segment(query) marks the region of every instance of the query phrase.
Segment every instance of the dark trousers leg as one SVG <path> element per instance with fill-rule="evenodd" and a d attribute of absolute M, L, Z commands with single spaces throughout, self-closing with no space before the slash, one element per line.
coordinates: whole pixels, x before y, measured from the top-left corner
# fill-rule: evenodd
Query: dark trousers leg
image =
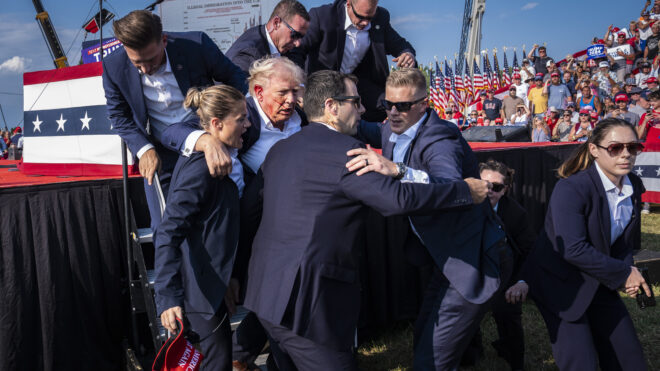
<path fill-rule="evenodd" d="M 439 269 L 434 268 L 433 275 L 427 288 L 418 319 L 415 325 L 414 342 L 414 354 L 413 369 L 418 370 L 457 370 L 459 366 L 462 355 L 479 326 L 488 306 L 470 303 L 464 299 L 456 289 L 451 286 L 449 282 Z"/>
<path fill-rule="evenodd" d="M 199 314 L 190 313 L 186 315 L 191 325 L 192 330 L 196 332 L 202 340 L 200 343 L 201 351 L 204 356 L 201 366 L 201 370 L 208 371 L 232 371 L 231 330 L 229 316 L 223 304 L 216 314 L 210 319 L 205 319 Z"/>
<path fill-rule="evenodd" d="M 522 303 L 512 304 L 507 303 L 503 293 L 498 293 L 492 304 L 492 314 L 496 324 L 499 338 L 493 345 L 509 364 L 513 370 L 518 370 L 523 369 L 524 363 L 524 333 L 521 320 L 522 312 Z"/>
<path fill-rule="evenodd" d="M 643 370 L 647 369 L 641 345 L 637 337 L 633 324 L 625 307 L 617 293 L 606 288 L 601 285 L 595 295 L 585 314 L 576 321 L 570 322 L 563 320 L 540 305 L 536 304 L 546 323 L 548 329 L 556 365 L 563 371 L 567 370 L 586 371 L 597 370 L 599 362 L 602 370 Z"/>
<path fill-rule="evenodd" d="M 351 350 L 341 351 L 328 348 L 296 334 L 288 328 L 278 325 L 272 324 L 260 318 L 261 323 L 268 333 L 271 344 L 271 349 L 278 367 L 282 371 L 292 371 L 296 370 L 305 371 L 336 371 L 345 370 L 356 371 L 358 370 L 355 358 Z"/>
<path fill-rule="evenodd" d="M 254 313 L 250 312 L 244 318 L 234 332 L 232 336 L 232 345 L 233 359 L 241 362 L 250 363 L 254 362 L 266 344 L 267 339 L 267 335 L 263 327 Z"/>

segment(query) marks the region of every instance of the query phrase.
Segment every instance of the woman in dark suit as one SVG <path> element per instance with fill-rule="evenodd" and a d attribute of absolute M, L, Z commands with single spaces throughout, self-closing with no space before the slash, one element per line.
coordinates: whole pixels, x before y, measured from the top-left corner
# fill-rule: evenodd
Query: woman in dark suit
<path fill-rule="evenodd" d="M 617 291 L 621 289 L 634 298 L 642 288 L 650 296 L 650 289 L 633 263 L 633 250 L 640 248 L 640 216 L 641 194 L 645 191 L 641 180 L 631 172 L 637 155 L 643 148 L 634 129 L 627 121 L 611 118 L 600 121 L 587 141 L 579 146 L 579 150 L 559 168 L 560 180 L 552 193 L 544 227 L 525 265 L 525 279 L 529 285 L 529 294 L 535 301 L 547 325 L 555 360 L 560 370 L 597 370 L 599 363 L 602 370 L 646 370 L 646 362 L 631 319 Z"/>
<path fill-rule="evenodd" d="M 231 336 L 227 305 L 234 306 L 230 299 L 226 305 L 224 299 L 226 295 L 231 296 L 232 290 L 228 290 L 238 238 L 239 226 L 239 198 L 237 186 L 229 177 L 211 178 L 203 153 L 195 153 L 188 157 L 180 157 L 174 169 L 166 206 L 162 221 L 155 233 L 155 266 L 156 270 L 155 295 L 157 310 L 164 327 L 173 333 L 176 329 L 176 317 L 182 318 L 185 312 L 191 327 L 201 338 L 200 344 L 204 355 L 203 368 L 210 370 L 231 370 Z M 247 116 L 245 98 L 238 90 L 227 85 L 217 85 L 202 90 L 190 89 L 184 102 L 184 106 L 196 108 L 200 126 L 210 135 L 218 139 L 228 147 L 237 148 L 242 146 L 241 136 L 250 125 Z"/>

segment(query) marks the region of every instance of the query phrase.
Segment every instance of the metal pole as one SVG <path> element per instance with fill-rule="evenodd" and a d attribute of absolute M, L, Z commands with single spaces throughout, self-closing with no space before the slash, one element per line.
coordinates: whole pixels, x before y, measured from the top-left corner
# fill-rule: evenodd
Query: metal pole
<path fill-rule="evenodd" d="M 0 112 L 2 115 L 3 120 L 4 124 L 6 130 L 9 131 L 7 125 L 3 110 L 1 104 L 0 105 Z"/>

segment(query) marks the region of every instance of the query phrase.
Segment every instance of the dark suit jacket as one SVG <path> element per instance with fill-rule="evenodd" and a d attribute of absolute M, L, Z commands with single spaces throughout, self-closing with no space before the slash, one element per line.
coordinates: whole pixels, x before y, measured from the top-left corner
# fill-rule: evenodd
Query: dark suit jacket
<path fill-rule="evenodd" d="M 377 121 L 384 119 L 384 111 L 377 109 L 378 100 L 383 93 L 386 79 L 389 74 L 387 55 L 398 56 L 404 52 L 409 52 L 415 55 L 415 51 L 411 44 L 398 34 L 392 27 L 390 23 L 390 13 L 384 8 L 378 7 L 369 31 L 370 46 L 365 56 L 353 73 L 359 78 L 358 91 L 368 112 L 380 111 L 383 118 L 364 116 L 366 120 Z M 321 70 L 332 70 L 339 71 L 342 63 L 346 36 L 344 26 L 346 17 L 345 10 L 346 0 L 335 0 L 333 4 L 328 4 L 313 8 L 309 12 L 311 20 L 309 28 L 305 36 L 301 41 L 301 46 L 292 51 L 292 59 L 299 61 L 306 59 L 306 68 L 308 74 Z"/>
<path fill-rule="evenodd" d="M 537 237 L 537 233 L 533 229 L 527 212 L 519 203 L 505 194 L 498 202 L 497 214 L 503 222 L 506 233 L 513 248 L 514 263 L 512 276 L 508 286 L 515 283 L 521 279 L 521 269 L 524 261 L 531 250 Z"/>
<path fill-rule="evenodd" d="M 632 254 L 634 249 L 640 249 L 641 227 L 640 214 L 641 194 L 645 191 L 640 179 L 632 173 L 628 175 L 635 191 L 632 196 L 633 212 L 631 221 L 619 238 L 611 245 L 611 232 L 609 208 L 605 191 L 595 165 L 587 169 L 559 181 L 556 185 L 551 196 L 544 227 L 524 267 L 524 277 L 530 287 L 530 294 L 536 302 L 566 321 L 575 321 L 582 316 L 591 302 L 600 284 L 612 290 L 619 288 L 625 283 L 633 264 Z"/>
<path fill-rule="evenodd" d="M 444 208 L 465 206 L 472 202 L 467 184 L 461 181 L 442 184 L 403 184 L 397 180 L 374 173 L 358 176 L 347 171 L 345 165 L 349 158 L 345 155 L 348 150 L 364 146 L 358 140 L 334 131 L 318 123 L 311 123 L 298 133 L 275 144 L 271 149 L 262 167 L 264 182 L 264 196 L 263 217 L 253 245 L 245 305 L 262 319 L 291 328 L 296 334 L 333 349 L 348 350 L 352 344 L 360 307 L 360 287 L 358 269 L 358 237 L 363 231 L 364 222 L 369 206 L 386 215 L 426 212 Z"/>
<path fill-rule="evenodd" d="M 103 62 L 103 82 L 107 104 L 108 114 L 114 129 L 126 142 L 133 155 L 153 140 L 146 132 L 148 113 L 143 94 L 140 75 L 128 58 L 124 49 L 110 54 Z M 246 78 L 242 71 L 227 59 L 213 42 L 205 33 L 200 32 L 168 33 L 166 50 L 171 67 L 184 98 L 189 88 L 210 86 L 216 81 L 225 83 L 235 87 L 245 93 L 247 89 Z M 171 137 L 175 139 L 161 143 L 172 150 L 179 148 L 193 129 L 182 127 L 184 129 Z"/>
<path fill-rule="evenodd" d="M 249 75 L 249 68 L 254 61 L 271 54 L 266 35 L 265 25 L 258 25 L 247 30 L 236 40 L 226 52 L 226 56 L 245 73 Z M 300 57 L 293 60 L 300 63 L 300 67 L 304 69 L 304 65 L 300 61 Z M 283 55 L 283 57 L 290 57 L 288 52 Z"/>
<path fill-rule="evenodd" d="M 155 232 L 155 263 L 156 273 L 155 290 L 157 311 L 159 315 L 165 310 L 174 306 L 181 306 L 187 311 L 203 311 L 206 318 L 210 318 L 222 304 L 232 270 L 239 232 L 239 202 L 237 186 L 227 177 L 221 178 L 211 178 L 203 153 L 196 153 L 187 158 L 180 156 L 173 174 L 166 207 L 162 221 Z"/>
<path fill-rule="evenodd" d="M 484 203 L 459 210 L 435 212 L 431 215 L 410 217 L 412 222 L 433 260 L 450 282 L 466 300 L 479 304 L 486 302 L 496 292 L 500 285 L 499 258 L 494 252 L 481 250 L 484 237 L 484 226 L 490 213 L 488 201 Z M 420 126 L 415 138 L 409 148 L 407 163 L 409 167 L 427 172 L 433 183 L 444 179 L 458 180 L 470 177 L 479 178 L 477 159 L 455 124 L 439 118 L 435 112 L 429 109 L 427 118 Z M 383 156 L 392 159 L 394 143 L 389 141 L 391 130 L 387 122 L 383 129 Z"/>

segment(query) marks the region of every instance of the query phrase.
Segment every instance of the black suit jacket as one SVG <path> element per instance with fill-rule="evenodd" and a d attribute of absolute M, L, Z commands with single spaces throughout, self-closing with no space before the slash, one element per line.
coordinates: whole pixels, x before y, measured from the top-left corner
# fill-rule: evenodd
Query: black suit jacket
<path fill-rule="evenodd" d="M 218 309 L 222 303 L 231 274 L 238 240 L 239 224 L 239 200 L 237 187 L 228 177 L 218 178 L 211 177 L 203 153 L 196 153 L 188 157 L 180 156 L 173 173 L 166 207 L 162 221 L 155 233 L 155 267 L 156 271 L 155 292 L 157 311 L 159 315 L 165 310 L 174 306 L 181 306 L 187 311 L 203 312 L 204 318 L 210 318 Z"/>
<path fill-rule="evenodd" d="M 524 277 L 530 287 L 530 294 L 536 302 L 566 321 L 575 321 L 583 315 L 601 284 L 612 290 L 620 288 L 625 282 L 633 264 L 633 250 L 640 249 L 641 239 L 641 194 L 645 191 L 640 178 L 631 172 L 628 176 L 635 190 L 632 197 L 633 209 L 632 219 L 620 237 L 612 244 L 609 206 L 603 185 L 596 168 L 593 164 L 587 169 L 559 181 L 556 185 L 551 196 L 544 227 L 524 267 Z"/>
<path fill-rule="evenodd" d="M 537 235 L 532 226 L 526 210 L 517 202 L 505 194 L 498 202 L 497 214 L 503 222 L 506 233 L 513 248 L 514 263 L 512 277 L 509 284 L 515 283 L 521 279 L 521 269 L 524 261 L 534 245 Z"/>
<path fill-rule="evenodd" d="M 359 238 L 369 206 L 386 215 L 426 212 L 445 208 L 465 206 L 472 202 L 467 184 L 461 181 L 438 184 L 406 184 L 373 172 L 360 176 L 347 171 L 345 165 L 349 158 L 345 155 L 348 150 L 364 146 L 358 140 L 334 131 L 318 123 L 311 123 L 298 133 L 275 144 L 271 149 L 262 167 L 264 182 L 264 197 L 263 216 L 253 246 L 245 305 L 262 319 L 291 328 L 296 334 L 333 349 L 349 350 L 353 341 L 360 305 L 360 287 L 358 270 Z"/>
<path fill-rule="evenodd" d="M 500 286 L 500 258 L 496 251 L 489 251 L 486 242 L 490 237 L 484 227 L 491 213 L 489 202 L 485 200 L 482 204 L 466 207 L 461 210 L 440 211 L 429 215 L 411 217 L 412 222 L 434 263 L 439 267 L 450 282 L 466 300 L 479 304 L 488 301 Z M 407 165 L 414 169 L 426 171 L 432 182 L 442 182 L 446 179 L 458 180 L 470 177 L 479 178 L 477 159 L 455 124 L 439 118 L 433 110 L 428 109 L 426 120 L 422 122 L 408 150 Z M 383 129 L 383 156 L 392 159 L 394 143 L 388 140 L 392 133 L 387 122 Z M 420 252 L 411 251 L 412 255 L 423 256 Z M 420 246 L 413 244 L 412 249 Z"/>
<path fill-rule="evenodd" d="M 226 52 L 226 56 L 245 73 L 249 75 L 249 68 L 254 61 L 271 54 L 266 35 L 265 25 L 258 25 L 247 30 L 236 40 Z M 304 69 L 304 64 L 300 61 L 300 57 L 293 60 L 300 63 L 300 67 Z M 288 52 L 283 55 L 283 57 L 290 57 Z"/>
<path fill-rule="evenodd" d="M 409 52 L 415 55 L 415 51 L 411 44 L 398 34 L 392 27 L 390 23 L 390 13 L 384 8 L 378 7 L 369 31 L 370 46 L 365 56 L 353 73 L 359 78 L 357 88 L 367 112 L 363 117 L 369 121 L 382 121 L 385 117 L 384 111 L 377 108 L 379 98 L 383 94 L 386 79 L 389 74 L 387 55 L 398 56 L 404 52 Z M 333 3 L 313 8 L 309 11 L 311 20 L 309 28 L 305 36 L 301 41 L 301 46 L 291 52 L 292 58 L 300 63 L 306 60 L 306 69 L 308 74 L 321 70 L 332 70 L 339 71 L 342 63 L 346 37 L 344 26 L 346 18 L 345 8 L 346 0 L 337 0 Z"/>

